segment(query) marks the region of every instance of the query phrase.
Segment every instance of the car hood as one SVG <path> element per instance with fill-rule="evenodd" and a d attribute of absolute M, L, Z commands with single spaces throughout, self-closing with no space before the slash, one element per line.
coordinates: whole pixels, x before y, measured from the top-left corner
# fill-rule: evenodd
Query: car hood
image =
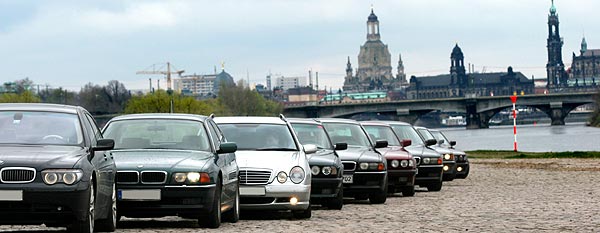
<path fill-rule="evenodd" d="M 186 171 L 197 170 L 204 167 L 210 161 L 214 160 L 213 154 L 209 152 L 199 151 L 177 150 L 163 150 L 134 149 L 130 150 L 113 150 L 112 153 L 118 170 L 137 170 L 141 169 L 146 170 L 167 170 L 171 171 L 175 170 L 182 171 Z"/>
<path fill-rule="evenodd" d="M 412 145 L 404 148 L 411 153 L 414 157 L 424 157 L 437 158 L 441 156 L 438 152 L 422 145 Z"/>
<path fill-rule="evenodd" d="M 432 149 L 433 149 L 439 153 L 442 154 L 452 154 L 455 152 L 451 149 L 445 148 L 446 147 L 433 146 Z"/>
<path fill-rule="evenodd" d="M 377 151 L 378 151 L 387 159 L 411 159 L 412 155 L 401 147 L 395 146 L 387 146 L 389 147 L 382 148 L 378 148 Z"/>
<path fill-rule="evenodd" d="M 74 166 L 79 160 L 87 155 L 85 148 L 77 146 L 40 146 L 36 145 L 34 146 L 4 146 L 0 147 L 0 159 L 2 167 L 32 167 L 39 171 L 48 168 L 73 168 Z"/>
<path fill-rule="evenodd" d="M 338 156 L 336 156 L 333 150 L 321 149 L 316 152 L 316 153 L 308 155 L 309 163 L 311 165 L 332 166 L 336 166 L 337 168 L 341 164 L 340 159 Z"/>
<path fill-rule="evenodd" d="M 281 170 L 281 169 L 289 171 L 292 167 L 297 166 L 305 167 L 300 163 L 302 161 L 301 156 L 304 156 L 304 154 L 297 151 L 259 151 L 241 150 L 237 150 L 236 153 L 236 158 L 239 169 L 246 168 L 271 169 L 272 170 Z"/>
<path fill-rule="evenodd" d="M 372 150 L 367 147 L 362 147 L 348 146 L 347 150 L 339 151 L 337 152 L 341 160 L 344 161 L 377 162 L 382 162 L 382 156 L 378 153 L 377 152 Z"/>

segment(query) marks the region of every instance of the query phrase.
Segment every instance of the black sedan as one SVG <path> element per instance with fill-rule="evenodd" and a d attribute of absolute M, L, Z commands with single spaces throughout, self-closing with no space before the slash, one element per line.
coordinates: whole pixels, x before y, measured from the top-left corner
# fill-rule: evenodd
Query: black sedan
<path fill-rule="evenodd" d="M 342 183 L 343 167 L 342 162 L 336 151 L 347 149 L 347 144 L 343 143 L 339 143 L 333 146 L 328 135 L 320 122 L 310 119 L 290 119 L 290 122 L 301 144 L 305 146 L 313 145 L 317 147 L 317 152 L 309 155 L 309 164 L 311 168 L 312 177 L 311 186 L 311 199 L 318 203 L 331 209 L 341 210 L 343 206 L 343 187 Z"/>
<path fill-rule="evenodd" d="M 115 139 L 115 147 L 111 154 L 115 158 L 117 169 L 117 183 L 119 215 L 131 217 L 156 217 L 176 215 L 181 217 L 197 219 L 201 226 L 215 228 L 220 226 L 222 217 L 228 222 L 237 222 L 239 218 L 240 197 L 238 177 L 239 173 L 235 153 L 237 147 L 235 143 L 227 142 L 221 131 L 210 117 L 186 114 L 135 114 L 116 117 L 109 121 L 103 130 L 105 137 Z"/>
<path fill-rule="evenodd" d="M 0 104 L 0 224 L 45 224 L 49 226 L 65 226 L 73 232 L 114 231 L 116 224 L 116 191 L 114 183 L 116 168 L 112 157 L 104 151 L 114 148 L 113 140 L 103 138 L 91 115 L 81 107 L 45 104 Z"/>

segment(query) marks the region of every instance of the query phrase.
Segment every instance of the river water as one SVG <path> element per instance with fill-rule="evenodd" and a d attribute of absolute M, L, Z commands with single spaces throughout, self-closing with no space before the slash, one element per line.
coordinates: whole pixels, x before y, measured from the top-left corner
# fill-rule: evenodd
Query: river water
<path fill-rule="evenodd" d="M 600 128 L 589 127 L 582 123 L 567 123 L 567 125 L 561 126 L 551 126 L 548 124 L 526 125 L 517 125 L 517 134 L 518 150 L 529 152 L 553 152 L 576 151 L 600 151 Z M 512 126 L 492 126 L 488 129 L 473 129 L 467 130 L 463 128 L 441 128 L 449 140 L 453 140 L 457 142 L 456 148 L 462 150 L 468 151 L 473 150 L 513 150 L 513 143 L 514 139 Z"/>

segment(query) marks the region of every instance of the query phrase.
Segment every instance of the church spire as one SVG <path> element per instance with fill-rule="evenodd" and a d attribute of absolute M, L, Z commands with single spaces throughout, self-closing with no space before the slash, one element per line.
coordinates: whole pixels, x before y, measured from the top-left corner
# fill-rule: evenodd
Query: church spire
<path fill-rule="evenodd" d="M 369 16 L 368 15 L 367 26 L 367 33 L 368 31 L 367 37 L 368 41 L 376 41 L 380 40 L 380 36 L 379 25 L 378 17 L 374 14 L 373 7 L 371 7 L 371 12 Z"/>
<path fill-rule="evenodd" d="M 580 51 L 582 55 L 587 51 L 587 43 L 585 39 L 585 36 L 584 36 L 581 43 L 581 49 Z"/>
<path fill-rule="evenodd" d="M 556 14 L 556 8 L 554 4 L 554 0 L 551 0 L 552 4 L 550 9 L 550 13 L 553 15 Z"/>

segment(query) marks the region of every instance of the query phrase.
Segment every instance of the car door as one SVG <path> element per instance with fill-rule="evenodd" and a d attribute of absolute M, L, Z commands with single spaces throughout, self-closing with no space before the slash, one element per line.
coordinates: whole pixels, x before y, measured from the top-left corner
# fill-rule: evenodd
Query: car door
<path fill-rule="evenodd" d="M 111 151 L 94 151 L 94 156 L 92 160 L 92 164 L 96 167 L 97 171 L 97 202 L 100 207 L 106 206 L 110 203 L 112 196 L 114 180 L 116 170 L 112 156 Z M 96 146 L 98 140 L 102 139 L 102 135 L 96 124 L 94 119 L 88 113 L 84 113 L 85 119 L 86 124 L 89 129 L 91 142 L 91 146 L 94 147 Z"/>
<path fill-rule="evenodd" d="M 224 198 L 223 202 L 228 203 L 235 200 L 235 196 L 237 189 L 237 174 L 236 170 L 232 167 L 231 153 L 230 153 L 216 155 L 219 157 L 217 161 L 223 175 L 223 190 Z M 214 144 L 215 152 L 219 149 L 221 142 L 224 142 L 224 138 L 222 134 L 216 125 L 211 119 L 207 120 L 207 121 L 212 140 Z"/>

